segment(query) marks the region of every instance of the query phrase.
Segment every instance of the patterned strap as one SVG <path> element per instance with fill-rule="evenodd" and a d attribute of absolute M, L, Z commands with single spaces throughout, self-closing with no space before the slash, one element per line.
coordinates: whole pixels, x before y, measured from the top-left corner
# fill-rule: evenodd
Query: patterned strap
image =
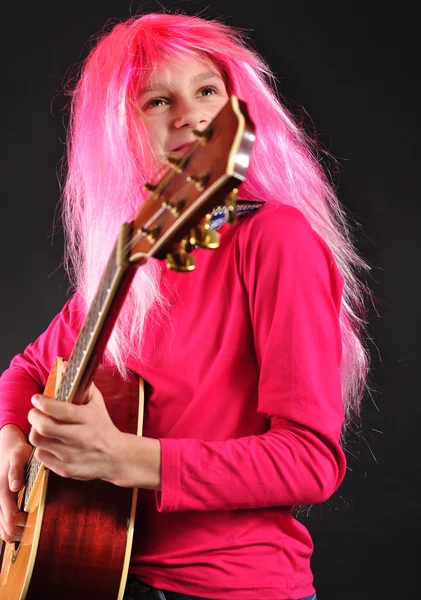
<path fill-rule="evenodd" d="M 260 201 L 242 200 L 238 200 L 236 204 L 236 213 L 238 217 L 247 214 L 252 213 L 259 209 L 264 203 Z M 221 205 L 214 208 L 212 212 L 210 227 L 213 230 L 217 229 L 224 224 L 228 222 L 228 218 L 227 211 L 226 207 Z"/>

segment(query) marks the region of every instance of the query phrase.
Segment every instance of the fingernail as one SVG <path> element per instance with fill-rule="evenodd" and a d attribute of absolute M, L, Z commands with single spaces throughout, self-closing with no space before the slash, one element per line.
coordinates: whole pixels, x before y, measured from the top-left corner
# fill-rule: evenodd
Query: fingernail
<path fill-rule="evenodd" d="M 32 396 L 31 400 L 32 404 L 37 405 L 39 404 L 40 399 L 39 395 L 36 395 Z"/>

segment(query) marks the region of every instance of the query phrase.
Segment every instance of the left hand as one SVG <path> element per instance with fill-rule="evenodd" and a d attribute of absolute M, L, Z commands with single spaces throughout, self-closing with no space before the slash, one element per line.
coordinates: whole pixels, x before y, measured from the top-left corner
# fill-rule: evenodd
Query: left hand
<path fill-rule="evenodd" d="M 48 468 L 63 477 L 69 477 L 80 480 L 101 479 L 112 481 L 117 475 L 119 455 L 118 449 L 122 444 L 121 438 L 126 435 L 115 426 L 108 413 L 101 393 L 93 382 L 86 393 L 85 404 L 79 405 L 67 402 L 61 402 L 47 396 L 35 395 L 32 399 L 33 407 L 27 416 L 32 427 L 29 437 L 30 443 L 36 447 L 35 457 Z"/>

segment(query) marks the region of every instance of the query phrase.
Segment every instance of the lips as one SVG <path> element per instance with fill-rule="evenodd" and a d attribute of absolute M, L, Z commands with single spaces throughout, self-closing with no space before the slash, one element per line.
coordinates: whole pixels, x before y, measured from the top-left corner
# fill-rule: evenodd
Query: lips
<path fill-rule="evenodd" d="M 184 152 L 191 148 L 194 143 L 195 142 L 187 142 L 178 146 L 171 151 L 171 153 L 175 153 Z"/>

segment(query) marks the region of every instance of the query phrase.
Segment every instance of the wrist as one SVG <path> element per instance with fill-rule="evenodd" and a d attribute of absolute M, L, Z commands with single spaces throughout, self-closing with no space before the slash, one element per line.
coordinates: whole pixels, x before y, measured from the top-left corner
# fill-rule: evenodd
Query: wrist
<path fill-rule="evenodd" d="M 19 426 L 12 424 L 5 424 L 0 430 L 0 442 L 8 444 L 11 442 L 21 442 L 27 444 L 29 444 L 28 438 Z"/>
<path fill-rule="evenodd" d="M 110 481 L 115 484 L 124 487 L 134 487 L 157 490 L 161 489 L 161 445 L 159 440 L 125 433 L 121 433 L 121 437 L 117 442 L 116 458 L 112 475 Z"/>

